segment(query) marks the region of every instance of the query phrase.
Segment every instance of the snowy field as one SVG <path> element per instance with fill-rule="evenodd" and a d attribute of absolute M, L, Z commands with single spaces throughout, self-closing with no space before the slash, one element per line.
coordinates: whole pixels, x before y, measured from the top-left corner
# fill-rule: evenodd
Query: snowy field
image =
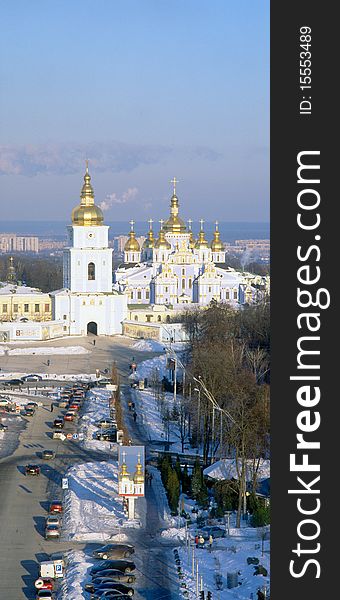
<path fill-rule="evenodd" d="M 16 348 L 12 349 L 4 347 L 0 347 L 0 354 L 5 354 L 6 352 L 9 356 L 20 355 L 72 355 L 87 354 L 91 351 L 81 346 L 67 346 L 65 347 L 42 347 L 20 348 Z"/>
<path fill-rule="evenodd" d="M 238 475 L 236 467 L 235 459 L 222 459 L 211 465 L 204 470 L 204 475 L 208 476 L 215 480 L 238 479 Z M 258 479 L 270 478 L 270 460 L 261 460 L 258 471 Z M 246 466 L 246 475 L 247 481 L 251 481 L 253 476 L 253 460 L 248 460 Z"/>
<path fill-rule="evenodd" d="M 75 465 L 69 469 L 65 475 L 68 479 L 68 490 L 64 490 L 64 502 L 65 508 L 63 524 L 63 538 L 67 540 L 78 541 L 105 542 L 120 533 L 120 529 L 126 527 L 136 528 L 140 526 L 140 520 L 128 521 L 123 509 L 123 499 L 118 496 L 118 466 L 116 461 L 101 461 Z M 138 510 L 138 502 L 135 509 Z"/>
<path fill-rule="evenodd" d="M 131 347 L 132 348 L 139 351 L 163 352 L 167 349 L 170 349 L 170 347 L 176 351 L 182 351 L 187 347 L 185 342 L 174 343 L 170 344 L 165 342 L 160 342 L 155 340 L 149 339 L 143 339 L 133 344 Z"/>

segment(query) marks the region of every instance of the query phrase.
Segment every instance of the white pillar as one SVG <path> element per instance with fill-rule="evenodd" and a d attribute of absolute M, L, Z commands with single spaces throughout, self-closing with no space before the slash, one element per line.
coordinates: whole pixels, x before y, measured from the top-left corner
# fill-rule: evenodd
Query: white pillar
<path fill-rule="evenodd" d="M 133 497 L 128 497 L 128 518 L 129 520 L 133 520 L 135 517 L 135 498 Z"/>

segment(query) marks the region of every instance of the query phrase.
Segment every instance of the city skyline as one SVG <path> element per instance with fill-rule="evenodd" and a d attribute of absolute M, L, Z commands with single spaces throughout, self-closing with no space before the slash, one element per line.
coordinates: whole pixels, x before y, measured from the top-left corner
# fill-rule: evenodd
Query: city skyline
<path fill-rule="evenodd" d="M 67 221 L 79 194 L 86 157 L 89 161 L 97 204 L 103 208 L 106 222 L 161 218 L 167 209 L 172 190 L 171 178 L 179 179 L 177 190 L 183 218 L 209 219 L 212 211 L 220 221 L 268 221 L 269 199 L 269 4 L 245 0 L 235 4 L 231 2 L 154 2 L 93 2 L 89 0 L 47 6 L 39 0 L 30 6 L 19 0 L 3 8 L 4 32 L 1 43 L 1 78 L 4 83 L 1 104 L 2 145 L 0 149 L 2 217 L 6 220 L 43 220 Z"/>

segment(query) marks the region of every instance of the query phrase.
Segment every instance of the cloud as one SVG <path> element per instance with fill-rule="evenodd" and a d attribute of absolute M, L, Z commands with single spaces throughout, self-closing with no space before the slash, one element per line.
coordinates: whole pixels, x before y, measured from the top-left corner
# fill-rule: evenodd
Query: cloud
<path fill-rule="evenodd" d="M 127 188 L 129 189 L 120 196 L 119 197 L 115 192 L 110 194 L 106 196 L 105 200 L 99 203 L 101 210 L 106 211 L 110 209 L 114 204 L 124 204 L 132 200 L 136 197 L 138 193 L 138 189 L 135 187 L 131 188 Z"/>
<path fill-rule="evenodd" d="M 11 146 L 0 146 L 0 174 L 7 175 L 18 175 L 30 177 L 43 174 L 50 175 L 67 175 L 81 173 L 84 169 L 85 158 L 89 159 L 91 168 L 97 172 L 130 172 L 141 166 L 160 164 L 167 158 L 175 156 L 178 161 L 180 156 L 186 155 L 200 157 L 210 161 L 219 159 L 220 154 L 209 148 L 201 147 L 186 147 L 176 148 L 171 146 L 151 144 L 134 144 L 117 141 L 111 142 L 95 142 L 87 144 L 62 143 L 33 145 Z"/>

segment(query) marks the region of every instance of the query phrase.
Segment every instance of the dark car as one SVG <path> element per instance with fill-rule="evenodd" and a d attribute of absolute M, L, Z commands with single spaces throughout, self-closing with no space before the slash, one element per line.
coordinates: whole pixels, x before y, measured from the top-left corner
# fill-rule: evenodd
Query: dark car
<path fill-rule="evenodd" d="M 124 598 L 131 598 L 134 594 L 134 589 L 130 587 L 122 585 L 123 584 L 111 584 L 111 587 L 106 587 L 106 585 L 101 586 L 96 589 L 94 593 L 90 595 L 91 600 L 100 600 L 103 598 L 120 598 L 122 594 Z"/>
<path fill-rule="evenodd" d="M 220 527 L 216 526 L 204 526 L 199 532 L 199 534 L 201 534 L 205 540 L 209 540 L 210 535 L 212 535 L 213 539 L 218 538 L 225 537 L 226 533 L 224 529 Z"/>
<path fill-rule="evenodd" d="M 42 376 L 35 374 L 30 374 L 23 376 L 21 379 L 22 382 L 37 381 L 42 381 Z"/>
<path fill-rule="evenodd" d="M 7 386 L 21 386 L 23 383 L 24 382 L 20 379 L 13 379 L 5 381 L 2 383 Z"/>
<path fill-rule="evenodd" d="M 0 423 L 0 431 L 4 431 L 8 429 L 8 426 L 2 423 Z"/>
<path fill-rule="evenodd" d="M 34 416 L 35 412 L 35 408 L 34 408 L 31 406 L 26 406 L 23 411 L 23 415 L 29 417 Z"/>
<path fill-rule="evenodd" d="M 25 475 L 40 475 L 40 468 L 38 465 L 34 465 L 30 464 L 25 466 Z"/>
<path fill-rule="evenodd" d="M 117 442 L 117 433 L 116 429 L 113 433 L 113 431 L 103 430 L 104 431 L 99 431 L 95 433 L 95 439 L 98 440 L 106 441 L 111 442 Z"/>
<path fill-rule="evenodd" d="M 100 573 L 92 578 L 92 582 L 85 585 L 85 590 L 91 592 L 95 590 L 93 589 L 103 583 L 111 582 L 118 583 L 116 582 L 125 583 L 134 583 L 136 579 L 135 575 L 128 573 L 124 573 L 117 570 L 109 569 L 106 571 L 110 571 L 110 575 L 103 576 Z"/>
<path fill-rule="evenodd" d="M 124 573 L 130 573 L 135 570 L 136 566 L 132 561 L 124 560 L 103 560 L 100 562 L 91 569 L 90 573 L 92 576 L 100 573 L 101 576 L 111 576 L 109 571 L 114 570 L 118 570 Z"/>
<path fill-rule="evenodd" d="M 54 420 L 53 424 L 54 428 L 61 429 L 64 427 L 64 420 L 60 418 L 58 418 Z"/>
<path fill-rule="evenodd" d="M 127 558 L 132 555 L 135 551 L 134 547 L 129 544 L 108 544 L 101 547 L 94 551 L 93 550 L 92 557 L 106 560 L 110 558 L 115 559 Z"/>
<path fill-rule="evenodd" d="M 110 581 L 106 581 L 96 585 L 92 583 L 93 590 L 90 590 L 90 592 L 96 595 L 101 593 L 107 590 L 114 590 L 119 592 L 130 596 L 134 595 L 134 589 L 121 583 L 112 580 Z"/>
<path fill-rule="evenodd" d="M 42 453 L 42 458 L 45 460 L 53 459 L 55 456 L 55 452 L 52 450 L 43 450 Z"/>

